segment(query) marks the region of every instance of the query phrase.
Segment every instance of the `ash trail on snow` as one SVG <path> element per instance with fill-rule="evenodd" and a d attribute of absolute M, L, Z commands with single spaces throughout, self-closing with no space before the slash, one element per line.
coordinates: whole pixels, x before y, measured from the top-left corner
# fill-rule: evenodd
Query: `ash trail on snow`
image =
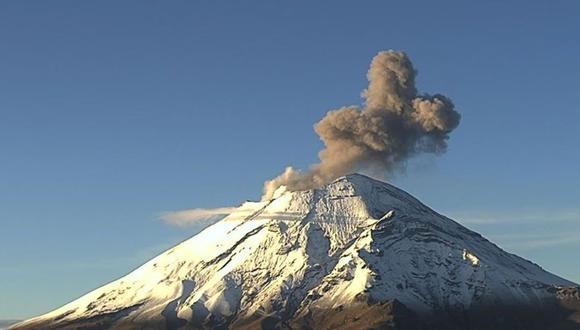
<path fill-rule="evenodd" d="M 418 94 L 415 84 L 416 71 L 407 55 L 403 52 L 390 50 L 380 52 L 373 58 L 367 76 L 369 83 L 368 88 L 361 93 L 365 103 L 364 107 L 350 106 L 327 112 L 325 117 L 314 126 L 315 132 L 319 135 L 325 146 L 319 153 L 319 163 L 312 165 L 309 171 L 301 172 L 289 166 L 281 175 L 265 182 L 263 200 L 271 199 L 276 189 L 284 185 L 288 191 L 306 190 L 319 187 L 355 170 L 370 169 L 377 173 L 390 173 L 398 166 L 417 153 L 431 153 L 440 154 L 446 151 L 449 134 L 459 125 L 461 115 L 454 110 L 454 105 L 448 97 L 441 95 Z"/>

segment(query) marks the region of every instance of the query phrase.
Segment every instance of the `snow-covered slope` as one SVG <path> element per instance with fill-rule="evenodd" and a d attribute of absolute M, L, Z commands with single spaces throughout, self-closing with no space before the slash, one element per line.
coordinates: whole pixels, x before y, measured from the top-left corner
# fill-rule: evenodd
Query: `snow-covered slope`
<path fill-rule="evenodd" d="M 356 328 L 360 325 L 397 326 L 412 319 L 432 320 L 433 324 L 449 322 L 449 315 L 461 315 L 468 323 L 481 317 L 465 315 L 496 307 L 538 310 L 559 308 L 559 296 L 567 292 L 573 304 L 576 284 L 549 273 L 528 261 L 504 251 L 478 234 L 433 211 L 405 192 L 390 185 L 353 173 L 322 188 L 308 191 L 286 192 L 280 189 L 272 201 L 244 203 L 235 212 L 186 241 L 170 249 L 129 274 L 45 315 L 20 323 L 15 328 L 79 327 L 110 328 L 140 328 L 146 326 L 157 328 L 288 328 Z M 408 323 L 409 327 L 422 327 L 417 323 Z"/>

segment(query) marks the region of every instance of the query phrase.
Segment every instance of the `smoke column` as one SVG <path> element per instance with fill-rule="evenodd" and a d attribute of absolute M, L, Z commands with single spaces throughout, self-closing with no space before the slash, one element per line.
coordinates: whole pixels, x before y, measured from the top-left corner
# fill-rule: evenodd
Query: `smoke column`
<path fill-rule="evenodd" d="M 403 52 L 390 50 L 380 52 L 373 58 L 367 76 L 369 83 L 367 89 L 362 92 L 365 107 L 350 106 L 330 111 L 313 127 L 325 146 L 319 153 L 319 163 L 312 165 L 309 171 L 303 173 L 289 166 L 279 177 L 265 182 L 263 200 L 271 199 L 276 189 L 283 185 L 290 191 L 303 190 L 319 187 L 355 170 L 368 169 L 390 173 L 398 166 L 417 153 L 431 153 L 440 154 L 446 151 L 449 134 L 458 126 L 461 115 L 455 111 L 452 101 L 443 95 L 418 94 L 415 84 L 415 78 L 417 73 L 407 55 Z"/>

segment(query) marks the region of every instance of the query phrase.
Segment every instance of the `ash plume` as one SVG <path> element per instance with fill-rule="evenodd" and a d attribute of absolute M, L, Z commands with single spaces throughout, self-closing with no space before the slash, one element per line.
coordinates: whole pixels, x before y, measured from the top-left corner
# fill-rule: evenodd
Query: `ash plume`
<path fill-rule="evenodd" d="M 440 94 L 419 94 L 415 86 L 416 71 L 407 55 L 403 52 L 390 50 L 380 52 L 373 58 L 367 76 L 369 85 L 361 94 L 365 101 L 363 107 L 349 106 L 330 111 L 313 127 L 325 146 L 319 153 L 319 163 L 312 165 L 309 171 L 302 172 L 290 167 L 277 177 L 264 183 L 263 200 L 271 199 L 277 189 L 282 186 L 291 191 L 310 189 L 318 187 L 354 170 L 371 169 L 375 172 L 388 174 L 418 152 L 440 154 L 446 151 L 449 134 L 459 125 L 461 115 L 454 110 L 454 105 L 450 99 Z"/>

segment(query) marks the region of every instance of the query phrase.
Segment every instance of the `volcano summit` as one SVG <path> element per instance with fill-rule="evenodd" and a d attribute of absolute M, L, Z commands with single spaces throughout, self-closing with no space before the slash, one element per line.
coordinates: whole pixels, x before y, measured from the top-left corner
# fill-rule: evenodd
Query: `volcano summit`
<path fill-rule="evenodd" d="M 318 189 L 290 192 L 279 189 L 271 200 L 245 203 L 227 217 L 158 256 L 132 272 L 50 313 L 16 324 L 12 329 L 66 328 L 169 329 L 354 329 L 377 328 L 420 329 L 580 329 L 580 290 L 578 285 L 548 272 L 531 262 L 504 251 L 480 235 L 437 213 L 397 187 L 357 174 L 342 177 Z"/>

